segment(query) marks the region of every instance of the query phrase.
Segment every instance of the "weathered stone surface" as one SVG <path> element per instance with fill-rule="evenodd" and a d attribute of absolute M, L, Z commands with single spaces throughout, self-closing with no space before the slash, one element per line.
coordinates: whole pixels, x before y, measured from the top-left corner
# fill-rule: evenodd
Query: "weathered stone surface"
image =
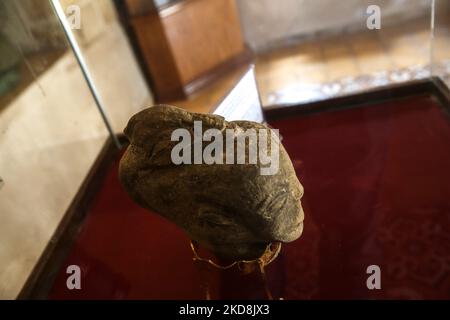
<path fill-rule="evenodd" d="M 285 150 L 280 143 L 279 156 L 279 171 L 274 175 L 260 175 L 261 163 L 251 164 L 188 164 L 174 165 L 171 159 L 171 151 L 178 141 L 171 141 L 171 133 L 178 128 L 185 128 L 193 132 L 194 121 L 202 121 L 204 133 L 208 128 L 227 129 L 236 129 L 237 135 L 247 128 L 254 128 L 258 130 L 268 130 L 263 124 L 246 121 L 227 122 L 221 116 L 191 113 L 172 106 L 160 105 L 145 109 L 131 118 L 125 130 L 130 143 L 120 163 L 119 176 L 125 189 L 136 203 L 165 217 L 186 231 L 190 237 L 220 256 L 233 259 L 251 259 L 259 256 L 267 244 L 274 241 L 289 242 L 299 238 L 303 229 L 303 212 L 300 201 L 303 194 L 303 188 L 297 178 L 291 162 Z"/>

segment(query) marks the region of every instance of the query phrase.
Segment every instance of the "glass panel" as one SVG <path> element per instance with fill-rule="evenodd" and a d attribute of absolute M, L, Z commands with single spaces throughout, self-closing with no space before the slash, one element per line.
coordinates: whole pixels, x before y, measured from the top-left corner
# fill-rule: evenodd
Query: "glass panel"
<path fill-rule="evenodd" d="M 450 2 L 446 0 L 435 0 L 434 30 L 434 36 L 432 46 L 432 69 L 433 75 L 442 78 L 449 87 L 450 83 Z"/>
<path fill-rule="evenodd" d="M 99 93 L 105 109 L 115 132 L 121 133 L 130 117 L 147 105 L 152 104 L 153 100 L 137 62 L 122 26 L 119 21 L 114 5 L 113 0 L 61 0 L 60 2 L 67 16 L 69 22 L 73 22 L 77 11 L 79 12 L 80 26 L 72 29 L 91 75 Z"/>
<path fill-rule="evenodd" d="M 48 2 L 27 0 L 19 1 L 6 0 L 0 2 L 0 175 L 0 298 L 15 298 L 21 289 L 35 264 L 49 241 L 108 136 L 107 131 L 73 54 L 68 45 L 58 20 Z"/>
<path fill-rule="evenodd" d="M 352 93 L 377 87 L 426 77 L 429 75 L 430 23 L 431 0 L 376 0 L 372 1 L 358 0 L 341 1 L 338 6 L 334 0 L 307 0 L 301 1 L 291 0 L 276 2 L 270 0 L 254 1 L 237 1 L 246 41 L 257 54 L 256 68 L 257 78 L 264 106 L 280 104 L 302 103 Z"/>

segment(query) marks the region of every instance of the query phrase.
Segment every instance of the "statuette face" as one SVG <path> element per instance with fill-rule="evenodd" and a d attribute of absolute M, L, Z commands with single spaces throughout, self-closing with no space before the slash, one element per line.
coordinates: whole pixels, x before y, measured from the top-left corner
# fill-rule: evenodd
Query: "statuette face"
<path fill-rule="evenodd" d="M 304 189 L 298 180 L 288 155 L 273 131 L 264 125 L 248 121 L 226 121 L 221 116 L 193 113 L 171 106 L 159 105 L 145 109 L 132 117 L 124 131 L 130 143 L 120 162 L 119 175 L 122 185 L 135 202 L 139 205 L 163 216 L 185 230 L 190 237 L 219 256 L 236 260 L 257 258 L 271 242 L 290 242 L 300 237 L 303 229 L 303 212 L 300 201 Z"/>

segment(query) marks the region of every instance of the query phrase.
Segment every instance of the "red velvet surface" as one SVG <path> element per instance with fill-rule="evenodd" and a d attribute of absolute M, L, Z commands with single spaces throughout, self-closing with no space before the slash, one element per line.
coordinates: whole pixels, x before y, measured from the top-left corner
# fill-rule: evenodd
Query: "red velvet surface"
<path fill-rule="evenodd" d="M 337 111 L 322 112 L 306 116 L 297 116 L 271 123 L 283 135 L 283 144 L 291 157 L 300 180 L 306 189 L 303 203 L 305 211 L 304 233 L 298 241 L 283 245 L 280 256 L 268 269 L 269 285 L 275 296 L 287 299 L 334 298 L 342 299 L 353 298 L 450 298 L 450 118 L 436 101 L 426 96 Z M 101 187 L 50 293 L 51 299 L 200 299 L 205 296 L 200 284 L 198 271 L 194 267 L 188 239 L 179 228 L 157 215 L 151 214 L 135 205 L 120 186 L 117 177 L 117 158 Z M 218 273 L 214 277 L 214 284 L 223 297 L 261 298 L 261 285 L 254 278 Z M 73 264 L 81 267 L 81 290 L 69 290 L 66 286 L 66 267 Z M 381 270 L 381 290 L 369 290 L 365 284 L 369 275 L 365 272 L 369 265 L 378 265 Z"/>

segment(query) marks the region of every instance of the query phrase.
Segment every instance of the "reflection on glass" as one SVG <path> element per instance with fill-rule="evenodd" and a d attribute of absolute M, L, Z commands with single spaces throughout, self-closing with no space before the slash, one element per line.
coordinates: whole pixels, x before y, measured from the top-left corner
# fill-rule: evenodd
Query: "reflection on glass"
<path fill-rule="evenodd" d="M 151 94 L 137 62 L 126 34 L 119 20 L 113 0 L 98 1 L 94 0 L 60 0 L 61 5 L 69 18 L 70 6 L 79 6 L 81 24 L 79 29 L 73 29 L 72 32 L 75 37 L 93 81 L 98 91 L 111 124 L 116 133 L 122 133 L 127 121 L 132 115 L 153 102 Z"/>
<path fill-rule="evenodd" d="M 450 87 L 450 3 L 445 0 L 434 0 L 434 24 L 432 48 L 431 54 L 433 75 L 441 78 Z"/>
<path fill-rule="evenodd" d="M 334 1 L 330 0 L 283 1 L 279 3 L 268 0 L 260 1 L 237 1 L 246 41 L 257 55 L 256 72 L 262 98 L 263 105 L 301 103 L 354 93 L 376 87 L 429 77 L 430 28 L 431 0 L 410 0 L 406 6 L 405 1 L 393 1 L 377 0 L 372 1 L 354 0 L 345 1 L 336 6 Z M 367 24 L 374 11 L 369 10 L 369 6 L 378 6 L 380 13 L 380 29 L 370 29 Z"/>
<path fill-rule="evenodd" d="M 6 0 L 0 2 L 0 175 L 0 298 L 13 298 L 17 296 L 58 225 L 108 136 L 104 125 L 72 53 L 69 49 L 62 30 L 48 2 L 27 0 L 19 1 Z"/>

